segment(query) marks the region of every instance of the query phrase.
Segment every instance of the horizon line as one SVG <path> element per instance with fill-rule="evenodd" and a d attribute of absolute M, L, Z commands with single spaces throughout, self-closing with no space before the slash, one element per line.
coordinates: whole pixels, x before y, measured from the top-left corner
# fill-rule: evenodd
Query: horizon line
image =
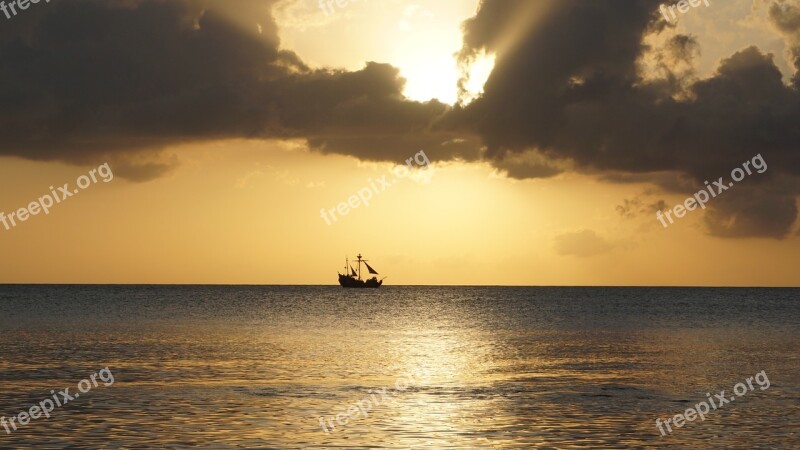
<path fill-rule="evenodd" d="M 725 289 L 798 289 L 800 286 L 783 285 L 761 286 L 691 285 L 533 285 L 499 284 L 398 284 L 382 286 L 385 288 L 398 287 L 504 287 L 513 288 L 517 287 L 542 288 L 702 288 Z M 200 286 L 215 287 L 334 287 L 340 289 L 345 289 L 337 284 L 284 284 L 266 283 L 262 284 L 240 283 L 50 283 L 46 282 L 40 283 L 8 283 L 0 282 L 0 287 L 11 286 L 118 286 L 133 287 L 137 286 L 148 287 L 156 286 L 173 287 L 183 286 L 190 287 Z"/>

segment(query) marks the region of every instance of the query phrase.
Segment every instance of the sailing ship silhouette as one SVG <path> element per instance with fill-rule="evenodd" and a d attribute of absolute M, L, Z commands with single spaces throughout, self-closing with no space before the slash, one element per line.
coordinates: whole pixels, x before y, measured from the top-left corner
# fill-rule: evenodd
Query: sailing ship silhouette
<path fill-rule="evenodd" d="M 366 280 L 362 280 L 361 275 L 361 264 L 364 264 L 370 274 L 378 275 L 378 272 L 369 265 L 366 260 L 362 259 L 362 255 L 358 253 L 357 257 L 358 269 L 354 269 L 346 257 L 345 270 L 345 274 L 339 273 L 339 282 L 342 287 L 347 288 L 378 288 L 383 284 L 383 279 L 379 280 L 375 277 Z"/>

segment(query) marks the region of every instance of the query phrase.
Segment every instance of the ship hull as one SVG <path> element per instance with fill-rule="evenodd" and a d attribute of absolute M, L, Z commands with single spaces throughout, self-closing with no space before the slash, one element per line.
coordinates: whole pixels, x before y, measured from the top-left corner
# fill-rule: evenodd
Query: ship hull
<path fill-rule="evenodd" d="M 343 275 L 339 274 L 339 282 L 342 287 L 347 288 L 379 288 L 382 284 L 382 280 L 373 279 L 365 280 L 367 281 L 356 279 L 355 277 Z"/>

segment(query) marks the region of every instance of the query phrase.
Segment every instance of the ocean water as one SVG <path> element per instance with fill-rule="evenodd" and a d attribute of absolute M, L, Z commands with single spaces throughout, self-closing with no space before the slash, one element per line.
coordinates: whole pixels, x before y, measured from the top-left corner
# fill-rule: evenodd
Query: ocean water
<path fill-rule="evenodd" d="M 11 418 L 66 387 L 76 394 L 78 382 L 107 367 L 114 384 L 100 383 L 81 396 L 8 434 L 0 426 L 0 448 L 568 448 L 800 448 L 800 289 L 421 287 L 387 286 L 379 290 L 353 291 L 331 286 L 310 287 L 108 286 L 0 286 L 0 417 Z M 762 371 L 770 386 L 756 384 L 742 396 L 663 436 L 655 426 L 657 417 L 663 421 L 723 390 L 732 397 L 733 386 Z"/>

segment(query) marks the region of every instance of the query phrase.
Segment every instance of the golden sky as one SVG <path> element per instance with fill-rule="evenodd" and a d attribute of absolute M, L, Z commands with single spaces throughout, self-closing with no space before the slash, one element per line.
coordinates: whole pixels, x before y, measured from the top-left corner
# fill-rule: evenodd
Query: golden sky
<path fill-rule="evenodd" d="M 664 170 L 624 172 L 625 165 L 582 164 L 579 157 L 559 159 L 548 153 L 548 164 L 562 168 L 551 176 L 513 176 L 517 160 L 448 156 L 419 146 L 393 152 L 391 157 L 361 157 L 366 150 L 345 151 L 312 144 L 296 132 L 278 135 L 205 133 L 206 124 L 180 130 L 190 136 L 165 144 L 136 146 L 141 135 L 127 132 L 119 149 L 84 150 L 110 141 L 118 108 L 90 120 L 99 132 L 69 141 L 74 157 L 30 145 L 25 152 L 12 150 L 18 142 L 10 141 L 0 161 L 0 210 L 7 215 L 68 182 L 73 188 L 78 177 L 107 162 L 116 176 L 108 184 L 101 181 L 11 229 L 0 229 L 0 283 L 180 283 L 223 284 L 333 284 L 346 256 L 365 255 L 390 284 L 797 286 L 800 242 L 796 220 L 783 236 L 758 235 L 727 237 L 709 231 L 704 211 L 696 210 L 664 229 L 649 206 L 662 200 L 667 207 L 683 202 L 695 189 L 668 189 L 658 181 Z M 292 51 L 308 68 L 356 73 L 369 61 L 393 65 L 406 80 L 402 93 L 408 101 L 425 102 L 436 98 L 447 108 L 457 102 L 459 71 L 456 55 L 464 45 L 463 22 L 476 15 L 478 1 L 358 0 L 324 14 L 314 2 L 279 1 L 271 10 L 282 50 Z M 693 36 L 700 48 L 688 80 L 713 78 L 721 60 L 751 45 L 772 54 L 787 86 L 795 70 L 787 52 L 792 41 L 770 25 L 766 2 L 738 0 L 695 9 L 681 17 L 676 28 L 647 37 L 655 46 L 682 32 Z M 431 155 L 432 164 L 373 196 L 370 205 L 356 208 L 329 225 L 319 214 L 333 208 L 422 150 Z M 520 49 L 521 36 L 554 13 L 534 11 L 525 26 L 512 24 L 487 50 L 498 51 L 497 60 L 509 64 L 508 48 Z M 477 59 L 469 86 L 470 95 L 480 97 L 483 83 L 490 75 L 495 55 L 488 52 Z M 253 35 L 267 36 L 267 21 L 236 14 L 229 22 Z M 16 110 L 25 111 L 48 102 L 16 85 L 21 101 L 0 90 Z M 643 79 L 658 78 L 658 59 L 650 53 L 640 61 Z M 762 152 L 772 174 L 785 160 L 767 148 L 753 147 L 751 155 Z M 76 84 L 79 94 L 106 100 L 111 93 Z M 9 34 L 20 29 L 5 29 L 0 55 L 10 65 Z M 313 127 L 313 139 L 340 139 L 343 134 Z M 3 109 L 3 120 L 19 128 L 20 118 Z M 34 134 L 41 113 L 23 117 Z M 301 116 L 311 105 L 298 100 L 293 113 Z M 65 101 L 70 115 L 83 114 L 83 109 Z M 70 130 L 83 130 L 90 121 L 69 123 Z M 165 80 L 165 92 L 184 78 Z M 177 109 L 167 109 L 161 120 L 168 122 Z M 142 143 L 163 131 L 149 129 Z M 737 185 L 724 194 L 735 201 Z M 145 82 L 130 78 L 132 91 Z M 375 127 L 355 132 L 369 137 Z M 364 114 L 361 120 L 370 122 L 375 114 Z M 170 97 L 159 104 L 171 108 Z M 200 101 L 187 109 L 203 108 Z"/>

